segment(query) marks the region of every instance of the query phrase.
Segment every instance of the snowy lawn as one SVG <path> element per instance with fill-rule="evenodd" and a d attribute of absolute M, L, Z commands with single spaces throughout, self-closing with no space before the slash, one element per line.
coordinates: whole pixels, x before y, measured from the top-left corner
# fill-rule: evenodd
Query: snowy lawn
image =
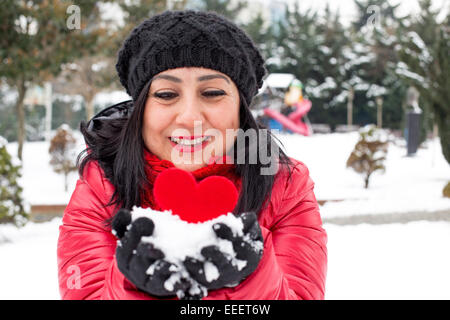
<path fill-rule="evenodd" d="M 315 184 L 314 192 L 318 200 L 345 200 L 338 202 L 327 202 L 321 209 L 321 213 L 324 218 L 383 213 L 399 213 L 423 211 L 431 212 L 441 210 L 450 210 L 450 198 L 443 198 L 442 193 L 443 188 L 450 179 L 450 167 L 443 156 L 439 139 L 427 140 L 418 150 L 414 157 L 406 157 L 406 146 L 403 139 L 398 139 L 393 143 L 389 143 L 387 158 L 385 162 L 386 172 L 375 172 L 371 177 L 368 190 L 364 188 L 363 178 L 350 168 L 346 168 L 346 162 L 358 139 L 358 132 L 348 133 L 318 134 L 308 137 L 298 135 L 282 134 L 277 135 L 288 155 L 305 163 Z"/>
<path fill-rule="evenodd" d="M 58 227 L 61 223 L 61 218 L 56 218 L 51 221 L 44 223 L 29 223 L 24 227 L 19 229 L 10 225 L 0 225 L 0 299 L 59 299 L 56 252 L 58 233 Z"/>
<path fill-rule="evenodd" d="M 328 257 L 329 261 L 327 283 L 326 299 L 450 299 L 450 252 L 448 248 L 450 241 L 450 222 L 441 222 L 416 221 L 405 224 L 370 225 L 366 224 L 347 226 L 325 225 L 328 235 Z"/>
<path fill-rule="evenodd" d="M 328 235 L 328 271 L 326 291 L 326 299 L 450 299 L 450 252 L 447 247 L 450 242 L 450 222 L 434 222 L 418 221 L 404 224 L 338 226 L 329 224 L 324 225 Z M 30 223 L 21 230 L 11 226 L 0 226 L 0 238 L 7 241 L 0 244 L 0 299 L 59 299 L 57 274 L 56 245 L 61 218 L 56 218 L 49 222 L 43 223 Z"/>
<path fill-rule="evenodd" d="M 50 165 L 49 142 L 41 141 L 37 142 L 29 142 L 24 144 L 23 151 L 23 158 L 22 177 L 20 183 L 23 188 L 23 197 L 27 203 L 32 205 L 53 204 L 67 204 L 75 187 L 78 176 L 78 172 L 70 172 L 68 179 L 68 192 L 64 191 L 64 175 L 55 173 Z M 86 147 L 80 133 L 76 132 L 77 144 L 77 149 L 79 153 Z M 17 154 L 17 142 L 7 144 L 7 151 L 15 158 Z M 17 159 L 15 161 L 19 163 Z"/>

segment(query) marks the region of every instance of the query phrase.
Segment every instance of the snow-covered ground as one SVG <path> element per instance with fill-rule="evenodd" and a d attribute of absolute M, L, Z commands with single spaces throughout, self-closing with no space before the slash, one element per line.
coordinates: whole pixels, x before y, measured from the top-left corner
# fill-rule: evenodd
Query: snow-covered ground
<path fill-rule="evenodd" d="M 326 290 L 326 299 L 450 299 L 450 252 L 447 247 L 450 242 L 450 222 L 436 222 L 418 221 L 404 224 L 338 226 L 329 224 L 324 225 L 328 235 L 328 270 Z M 10 226 L 0 226 L 1 238 L 9 240 L 0 244 L 0 299 L 60 299 L 58 290 L 56 248 L 60 218 L 56 218 L 49 222 L 43 223 L 30 223 L 21 229 Z"/>
<path fill-rule="evenodd" d="M 326 299 L 450 299 L 450 252 L 447 247 L 450 242 L 450 222 L 417 221 L 404 224 L 371 225 L 367 224 L 340 226 L 327 223 L 324 226 L 328 234 L 328 245 L 329 257 Z M 308 166 L 312 178 L 315 182 L 316 199 L 345 199 L 341 202 L 329 202 L 320 208 L 323 218 L 351 215 L 404 212 L 450 210 L 450 199 L 442 198 L 442 190 L 446 182 L 450 180 L 450 168 L 443 157 L 438 140 L 428 141 L 418 151 L 416 157 L 405 157 L 406 147 L 399 141 L 388 148 L 385 174 L 374 173 L 368 190 L 364 189 L 362 178 L 350 169 L 345 168 L 345 163 L 357 139 L 357 133 L 334 134 L 307 136 L 278 134 L 289 156 L 304 162 Z M 0 225 L 0 299 L 59 299 L 56 262 L 56 245 L 61 218 L 57 218 L 45 223 L 29 223 L 21 229 Z M 70 175 L 69 191 L 65 194 L 63 176 L 55 174 L 49 166 L 48 145 L 45 141 L 24 144 L 24 163 L 22 184 L 26 201 L 31 204 L 66 204 L 75 186 L 77 174 Z M 14 142 L 8 145 L 9 152 L 15 155 L 17 147 Z M 79 151 L 85 146 L 80 141 Z"/>
<path fill-rule="evenodd" d="M 23 197 L 27 203 L 32 205 L 55 204 L 67 204 L 74 189 L 78 178 L 78 173 L 75 171 L 70 173 L 68 179 L 68 192 L 64 191 L 64 175 L 55 173 L 50 165 L 49 143 L 44 141 L 34 142 L 25 143 L 23 149 L 23 158 L 22 177 L 19 184 L 23 187 Z M 78 141 L 76 149 L 80 152 L 86 147 L 80 133 L 75 131 L 75 135 Z M 7 151 L 15 158 L 17 154 L 17 142 L 7 144 Z"/>
<path fill-rule="evenodd" d="M 61 218 L 56 218 L 51 221 L 44 223 L 30 223 L 19 229 L 10 225 L 0 225 L 0 299 L 60 299 L 58 289 L 56 250 L 58 233 L 58 228 L 61 223 Z"/>
<path fill-rule="evenodd" d="M 326 291 L 326 299 L 450 299 L 450 252 L 448 248 L 450 241 L 450 222 L 441 222 L 417 221 L 404 224 L 371 225 L 367 224 L 343 226 L 327 224 L 323 225 L 328 235 L 328 271 Z"/>
<path fill-rule="evenodd" d="M 385 162 L 386 172 L 374 172 L 371 177 L 368 190 L 364 188 L 363 177 L 351 169 L 346 167 L 346 162 L 358 139 L 358 132 L 348 133 L 318 134 L 311 137 L 285 134 L 278 135 L 288 155 L 305 163 L 315 184 L 315 195 L 318 200 L 346 200 L 338 202 L 328 202 L 320 208 L 322 216 L 326 218 L 341 216 L 387 213 L 398 213 L 424 211 L 450 210 L 450 199 L 442 197 L 442 190 L 450 178 L 450 167 L 443 156 L 439 139 L 427 140 L 418 150 L 414 157 L 406 157 L 406 146 L 402 139 L 396 139 L 394 143 L 389 143 L 387 158 Z"/>

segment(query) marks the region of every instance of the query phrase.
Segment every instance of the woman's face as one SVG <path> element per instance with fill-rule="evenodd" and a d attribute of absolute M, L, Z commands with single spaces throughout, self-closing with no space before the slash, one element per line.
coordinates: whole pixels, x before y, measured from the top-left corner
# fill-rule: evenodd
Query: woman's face
<path fill-rule="evenodd" d="M 146 146 L 150 151 L 161 159 L 172 161 L 176 167 L 189 171 L 193 171 L 207 165 L 212 158 L 224 155 L 233 145 L 236 138 L 235 132 L 239 127 L 239 108 L 240 104 L 238 90 L 235 84 L 227 75 L 215 70 L 197 67 L 186 67 L 167 70 L 158 74 L 153 77 L 144 112 L 143 127 L 143 139 Z"/>

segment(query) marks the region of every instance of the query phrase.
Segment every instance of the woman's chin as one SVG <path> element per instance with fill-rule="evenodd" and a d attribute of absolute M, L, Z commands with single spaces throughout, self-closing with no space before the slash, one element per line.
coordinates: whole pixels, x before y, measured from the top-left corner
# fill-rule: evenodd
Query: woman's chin
<path fill-rule="evenodd" d="M 206 164 L 204 163 L 181 163 L 179 164 L 174 164 L 176 168 L 182 169 L 183 170 L 191 172 L 206 166 Z"/>
<path fill-rule="evenodd" d="M 171 153 L 169 157 L 171 162 L 173 163 L 175 167 L 188 171 L 194 171 L 208 165 L 207 159 L 211 159 L 211 152 L 205 152 L 205 149 L 204 152 L 198 151 L 190 153 L 187 152 L 185 153 L 180 152 L 176 153 Z"/>

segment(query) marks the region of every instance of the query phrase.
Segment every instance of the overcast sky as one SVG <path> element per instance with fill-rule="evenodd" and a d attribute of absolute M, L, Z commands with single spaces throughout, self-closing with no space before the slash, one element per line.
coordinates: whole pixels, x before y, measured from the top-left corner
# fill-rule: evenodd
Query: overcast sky
<path fill-rule="evenodd" d="M 343 23 L 346 24 L 354 17 L 356 10 L 354 3 L 354 0 L 284 0 L 285 2 L 292 3 L 296 2 L 300 3 L 300 8 L 305 7 L 305 8 L 310 7 L 320 10 L 324 9 L 327 3 L 330 3 L 330 8 L 334 11 L 338 9 L 340 11 Z M 396 4 L 400 3 L 400 7 L 398 8 L 397 13 L 401 16 L 409 14 L 417 14 L 419 10 L 418 0 L 390 0 L 389 3 Z M 433 0 L 433 6 L 437 8 L 446 7 L 447 13 L 450 8 L 450 0 Z M 440 18 L 445 17 L 445 10 L 441 14 Z M 260 0 L 263 2 L 267 3 L 272 0 Z"/>

